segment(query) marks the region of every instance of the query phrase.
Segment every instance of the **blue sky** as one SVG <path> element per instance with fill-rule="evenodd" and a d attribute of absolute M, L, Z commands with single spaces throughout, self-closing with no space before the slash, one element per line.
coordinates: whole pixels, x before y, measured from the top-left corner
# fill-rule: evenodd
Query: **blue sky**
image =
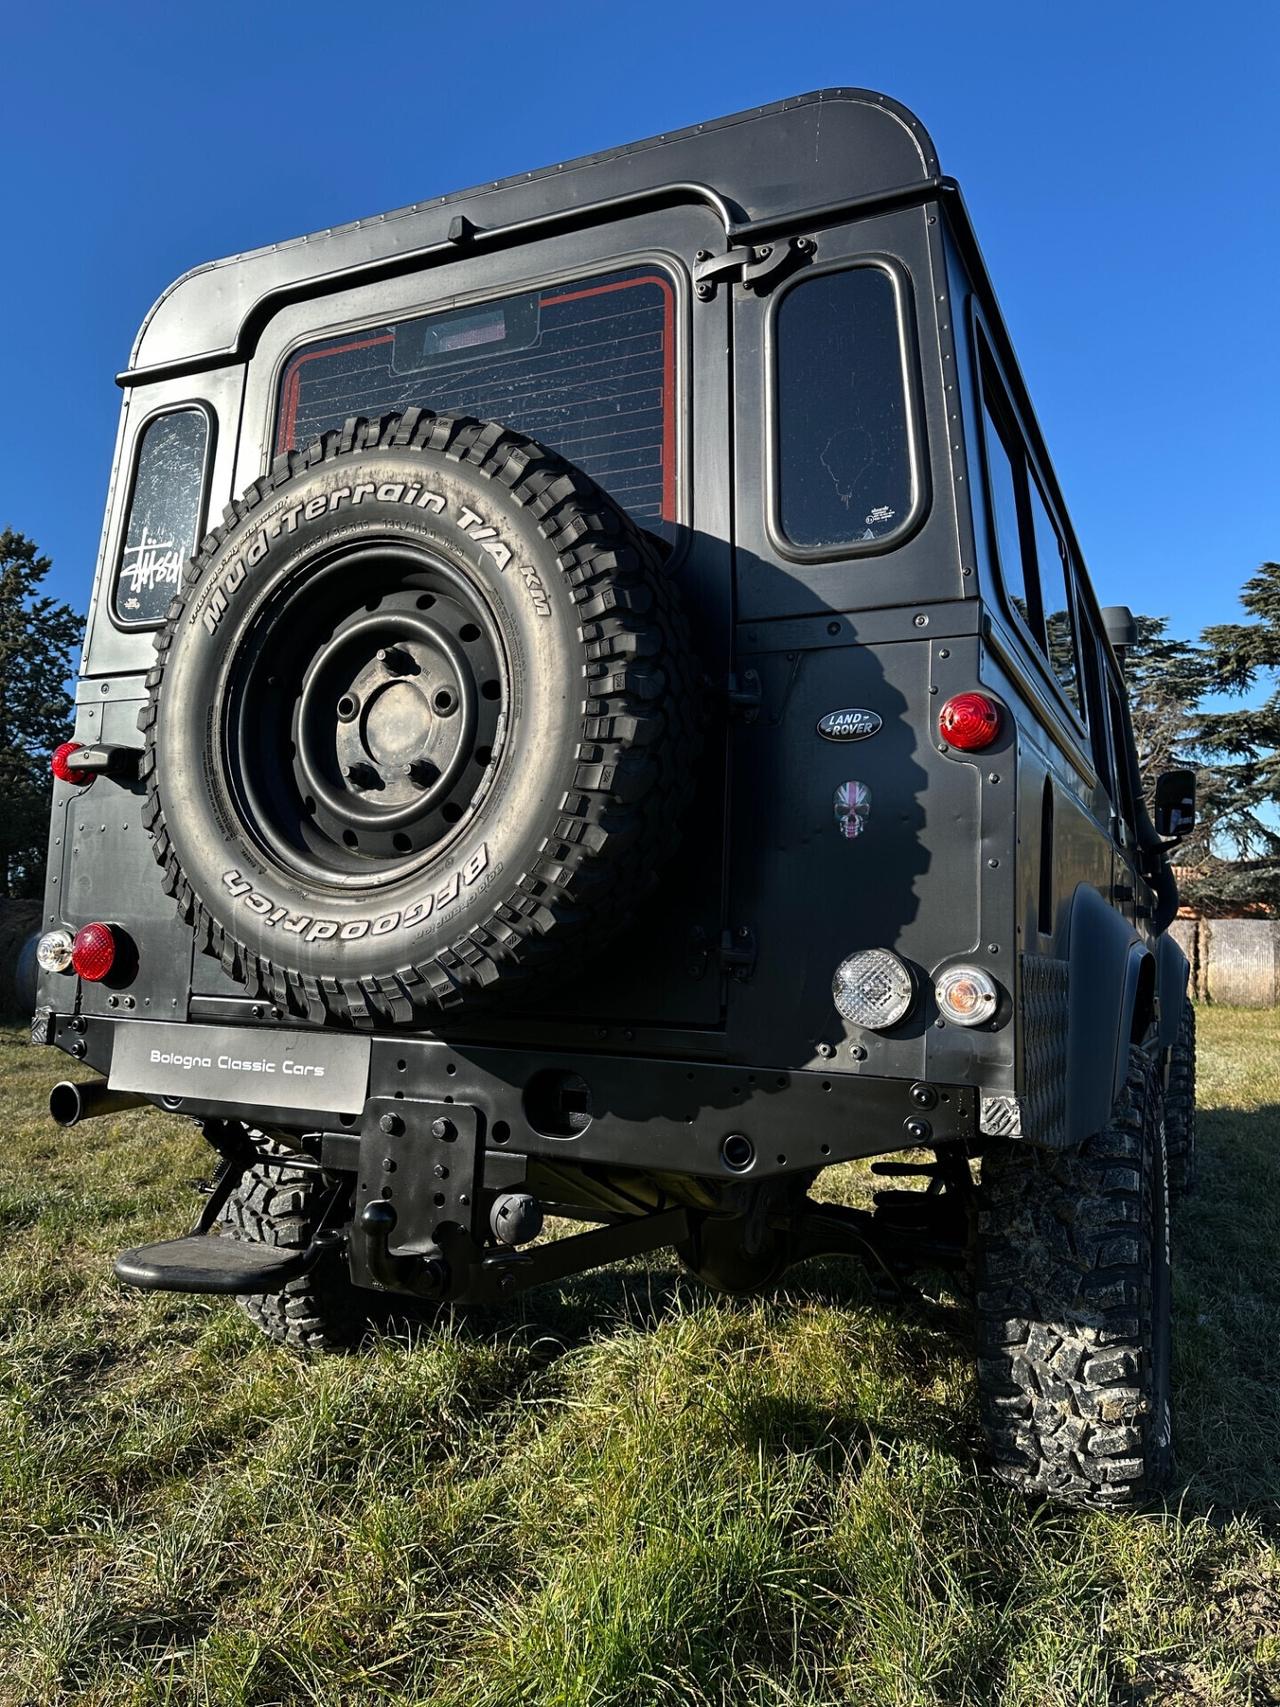
<path fill-rule="evenodd" d="M 1177 633 L 1236 615 L 1236 590 L 1261 559 L 1280 555 L 1280 340 L 1276 331 L 1280 246 L 1273 109 L 1280 76 L 1280 11 L 1269 4 L 971 5 L 680 3 L 482 7 L 307 5 L 53 4 L 11 9 L 5 29 L 3 203 L 9 240 L 0 289 L 8 335 L 0 349 L 0 388 L 10 421 L 0 472 L 0 521 L 30 534 L 55 559 L 54 590 L 84 609 L 95 556 L 119 397 L 113 382 L 144 312 L 171 278 L 200 261 L 827 84 L 879 87 L 917 110 L 966 193 L 1101 600 L 1169 616 Z"/>

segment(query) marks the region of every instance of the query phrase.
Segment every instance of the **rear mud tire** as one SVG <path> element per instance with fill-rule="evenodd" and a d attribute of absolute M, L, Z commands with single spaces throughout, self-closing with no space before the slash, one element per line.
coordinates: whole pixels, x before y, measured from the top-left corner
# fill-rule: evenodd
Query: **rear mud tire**
<path fill-rule="evenodd" d="M 1170 1052 L 1165 1091 L 1165 1125 L 1171 1197 L 1176 1200 L 1191 1192 L 1195 1185 L 1198 1171 L 1196 1144 L 1196 1010 L 1188 997 L 1184 999 L 1176 1040 Z"/>
<path fill-rule="evenodd" d="M 1066 1505 L 1104 1510 L 1136 1506 L 1159 1494 L 1172 1470 L 1170 1394 L 1170 1278 L 1168 1236 L 1168 1190 L 1160 1078 L 1143 1051 L 1132 1049 L 1125 1087 L 1108 1127 L 1069 1153 L 1008 1144 L 987 1151 L 982 1161 L 977 1254 L 978 1386 L 982 1426 L 998 1477 L 1016 1488 Z"/>
<path fill-rule="evenodd" d="M 341 1352 L 355 1345 L 373 1325 L 371 1307 L 377 1300 L 353 1287 L 339 1255 L 326 1256 L 311 1272 L 287 1282 L 279 1292 L 237 1298 L 238 1306 L 267 1337 L 299 1353 Z M 221 1236 L 290 1249 L 302 1249 L 310 1242 L 321 1206 L 322 1186 L 314 1172 L 290 1164 L 286 1147 L 261 1139 L 262 1159 L 251 1164 L 230 1196 L 220 1218 Z"/>

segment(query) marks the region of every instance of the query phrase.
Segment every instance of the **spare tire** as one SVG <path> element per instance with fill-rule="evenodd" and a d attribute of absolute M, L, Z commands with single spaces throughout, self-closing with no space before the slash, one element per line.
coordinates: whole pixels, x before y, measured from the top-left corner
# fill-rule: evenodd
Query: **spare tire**
<path fill-rule="evenodd" d="M 568 957 L 622 925 L 672 850 L 690 784 L 696 678 L 684 628 L 658 549 L 588 478 L 554 453 L 503 427 L 414 409 L 376 421 L 356 419 L 305 449 L 281 456 L 200 545 L 158 636 L 142 726 L 149 827 L 165 884 L 200 941 L 246 989 L 313 1021 L 410 1024 L 474 1003 Z"/>

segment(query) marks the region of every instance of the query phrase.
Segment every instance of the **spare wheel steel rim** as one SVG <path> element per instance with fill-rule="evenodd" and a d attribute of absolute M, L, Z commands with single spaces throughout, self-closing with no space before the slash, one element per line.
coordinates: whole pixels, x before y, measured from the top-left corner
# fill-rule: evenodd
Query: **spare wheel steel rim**
<path fill-rule="evenodd" d="M 303 564 L 259 606 L 231 661 L 217 712 L 224 770 L 237 818 L 269 861 L 296 879 L 342 891 L 393 884 L 413 874 L 445 851 L 493 785 L 506 722 L 509 670 L 496 618 L 477 584 L 434 552 L 391 539 L 322 553 Z"/>

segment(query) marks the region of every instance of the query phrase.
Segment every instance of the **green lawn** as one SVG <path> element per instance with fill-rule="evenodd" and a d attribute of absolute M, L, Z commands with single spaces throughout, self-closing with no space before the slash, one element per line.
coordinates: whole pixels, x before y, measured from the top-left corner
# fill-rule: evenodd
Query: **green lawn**
<path fill-rule="evenodd" d="M 1280 1021 L 1274 1013 L 1201 1011 L 1202 1185 L 1175 1228 L 1179 1479 L 1165 1511 L 1133 1519 L 1035 1510 L 985 1480 L 978 1463 L 965 1311 L 948 1295 L 899 1310 L 876 1306 L 856 1269 L 813 1263 L 770 1302 L 718 1302 L 657 1260 L 563 1285 L 418 1343 L 383 1337 L 358 1356 L 304 1363 L 262 1341 L 230 1303 L 125 1294 L 110 1280 L 109 1257 L 125 1245 L 173 1232 L 195 1206 L 189 1186 L 209 1170 L 204 1146 L 173 1119 L 129 1115 L 62 1133 L 44 1116 L 44 1098 L 66 1059 L 0 1032 L 0 1702 L 339 1704 L 698 1703 L 908 1707 L 1275 1702 L 1280 1695 L 1280 1415 L 1274 1373 L 1280 1337 Z"/>

